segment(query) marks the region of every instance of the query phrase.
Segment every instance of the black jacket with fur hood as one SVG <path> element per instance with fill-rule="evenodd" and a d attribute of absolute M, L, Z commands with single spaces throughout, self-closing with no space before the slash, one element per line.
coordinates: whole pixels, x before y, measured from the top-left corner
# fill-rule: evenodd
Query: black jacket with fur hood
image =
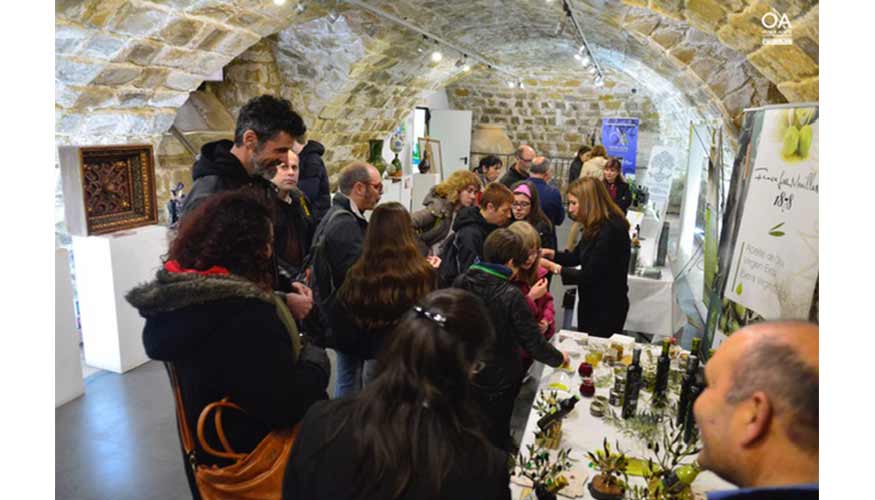
<path fill-rule="evenodd" d="M 289 330 L 278 316 L 277 305 L 271 293 L 263 291 L 250 281 L 234 275 L 210 275 L 168 272 L 162 268 L 154 281 L 134 288 L 125 296 L 146 320 L 143 337 L 146 354 L 153 359 L 173 363 L 177 372 L 189 428 L 195 432 L 198 417 L 205 406 L 226 396 L 243 408 L 247 414 L 227 410 L 223 412 L 223 426 L 232 447 L 237 452 L 249 452 L 273 429 L 290 428 L 299 421 L 314 402 L 325 399 L 330 367 L 324 350 L 306 344 L 296 358 Z M 197 444 L 197 463 L 223 465 L 228 463 L 205 453 Z M 206 439 L 215 447 L 221 449 L 212 426 L 207 425 Z M 190 466 L 186 470 L 191 485 Z"/>

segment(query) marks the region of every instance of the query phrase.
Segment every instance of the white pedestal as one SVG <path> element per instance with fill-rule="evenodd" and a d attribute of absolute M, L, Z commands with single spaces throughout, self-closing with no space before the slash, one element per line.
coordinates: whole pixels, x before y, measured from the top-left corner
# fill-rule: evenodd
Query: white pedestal
<path fill-rule="evenodd" d="M 84 385 L 74 307 L 72 284 L 69 268 L 68 251 L 64 249 L 56 249 L 55 254 L 55 400 L 56 408 L 84 394 Z"/>
<path fill-rule="evenodd" d="M 441 182 L 440 174 L 436 173 L 428 173 L 424 174 L 416 173 L 413 176 L 413 183 L 411 205 L 410 209 L 412 213 L 424 207 L 422 205 L 425 196 L 427 195 L 431 188 Z"/>
<path fill-rule="evenodd" d="M 114 234 L 87 237 L 73 236 L 73 247 L 85 358 L 88 365 L 119 373 L 123 373 L 148 361 L 142 342 L 142 331 L 145 321 L 133 307 L 124 299 L 124 295 L 136 285 L 154 279 L 156 270 L 161 266 L 160 256 L 167 252 L 167 227 L 154 225 Z"/>

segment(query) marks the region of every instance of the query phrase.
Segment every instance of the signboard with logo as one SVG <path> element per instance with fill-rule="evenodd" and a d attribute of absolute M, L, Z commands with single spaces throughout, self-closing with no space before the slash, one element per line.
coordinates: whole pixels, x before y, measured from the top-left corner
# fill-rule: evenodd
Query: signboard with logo
<path fill-rule="evenodd" d="M 678 153 L 676 149 L 665 146 L 654 146 L 651 151 L 650 158 L 646 172 L 641 180 L 641 184 L 645 185 L 648 189 L 650 201 L 654 204 L 655 209 L 660 219 L 662 219 L 667 206 L 678 161 Z"/>
<path fill-rule="evenodd" d="M 635 118 L 604 118 L 602 128 L 602 143 L 610 157 L 618 157 L 621 161 L 623 175 L 634 175 L 636 170 L 637 139 L 639 119 Z"/>
<path fill-rule="evenodd" d="M 743 326 L 764 319 L 810 319 L 817 309 L 815 301 L 819 270 L 819 150 L 818 146 L 819 110 L 817 104 L 773 107 L 746 112 L 739 142 L 740 148 L 735 164 L 720 237 L 718 272 L 712 287 L 705 343 L 714 346 Z"/>

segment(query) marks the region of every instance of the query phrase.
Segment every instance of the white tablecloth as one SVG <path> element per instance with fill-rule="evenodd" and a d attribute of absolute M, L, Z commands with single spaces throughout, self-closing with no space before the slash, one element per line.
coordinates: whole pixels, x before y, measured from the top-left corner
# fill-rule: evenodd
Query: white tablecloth
<path fill-rule="evenodd" d="M 683 326 L 685 319 L 678 303 L 674 288 L 674 278 L 669 261 L 661 269 L 661 276 L 658 280 L 634 275 L 628 275 L 628 297 L 630 306 L 624 326 L 624 330 L 639 332 L 661 336 L 670 336 Z M 640 257 L 643 266 L 651 266 L 655 257 L 655 239 L 648 239 L 641 242 Z M 576 328 L 577 322 L 577 310 L 578 304 L 576 299 L 573 317 L 572 326 Z"/>
<path fill-rule="evenodd" d="M 560 449 L 571 448 L 573 452 L 581 452 L 585 457 L 585 452 L 601 449 L 604 437 L 608 439 L 613 450 L 615 442 L 619 442 L 621 448 L 629 456 L 643 458 L 650 456 L 644 446 L 631 439 L 617 433 L 616 429 L 599 418 L 590 415 L 589 408 L 592 398 L 581 398 L 572 412 L 563 421 Z M 708 471 L 700 473 L 693 484 L 693 492 L 700 492 L 735 488 L 730 484 Z M 536 410 L 532 409 L 529 414 L 520 448 L 525 454 L 526 446 L 533 443 L 539 417 Z M 539 390 L 546 389 L 551 377 L 555 370 L 545 365 L 539 384 Z M 569 374 L 575 395 L 580 396 L 578 389 L 582 378 L 575 373 Z M 585 348 L 579 353 L 571 353 L 572 366 L 577 366 L 584 360 Z M 511 480 L 512 499 L 516 500 L 520 498 L 523 488 Z M 608 374 L 610 369 L 601 364 L 596 369 L 594 376 Z M 565 335 L 563 330 L 553 336 L 553 342 L 556 346 Z M 629 476 L 630 483 L 644 485 L 644 478 Z M 596 394 L 607 397 L 610 388 L 596 388 Z M 589 343 L 608 343 L 607 339 L 590 338 Z M 587 468 L 589 476 L 587 483 L 598 472 Z M 589 499 L 593 498 L 587 490 L 581 498 Z M 639 347 L 656 349 L 660 347 L 638 344 Z M 583 459 L 583 467 L 589 463 L 588 459 Z M 611 406 L 618 414 L 620 409 Z"/>

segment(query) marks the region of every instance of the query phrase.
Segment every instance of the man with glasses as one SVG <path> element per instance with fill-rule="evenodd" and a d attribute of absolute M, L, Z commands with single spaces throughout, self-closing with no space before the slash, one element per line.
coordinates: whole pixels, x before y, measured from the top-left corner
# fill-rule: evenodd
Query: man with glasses
<path fill-rule="evenodd" d="M 530 175 L 529 170 L 536 155 L 535 151 L 530 145 L 520 145 L 515 154 L 516 162 L 508 168 L 506 173 L 499 181 L 509 188 L 517 182 L 528 179 Z"/>
<path fill-rule="evenodd" d="M 339 192 L 334 195 L 332 206 L 317 227 L 311 252 L 317 305 L 323 316 L 336 291 L 342 285 L 347 271 L 362 253 L 364 235 L 368 224 L 364 214 L 367 210 L 372 210 L 379 202 L 383 189 L 379 171 L 368 163 L 357 161 L 348 165 L 341 170 L 338 185 Z M 363 358 L 337 351 L 337 373 L 335 398 L 353 394 L 361 390 Z"/>

